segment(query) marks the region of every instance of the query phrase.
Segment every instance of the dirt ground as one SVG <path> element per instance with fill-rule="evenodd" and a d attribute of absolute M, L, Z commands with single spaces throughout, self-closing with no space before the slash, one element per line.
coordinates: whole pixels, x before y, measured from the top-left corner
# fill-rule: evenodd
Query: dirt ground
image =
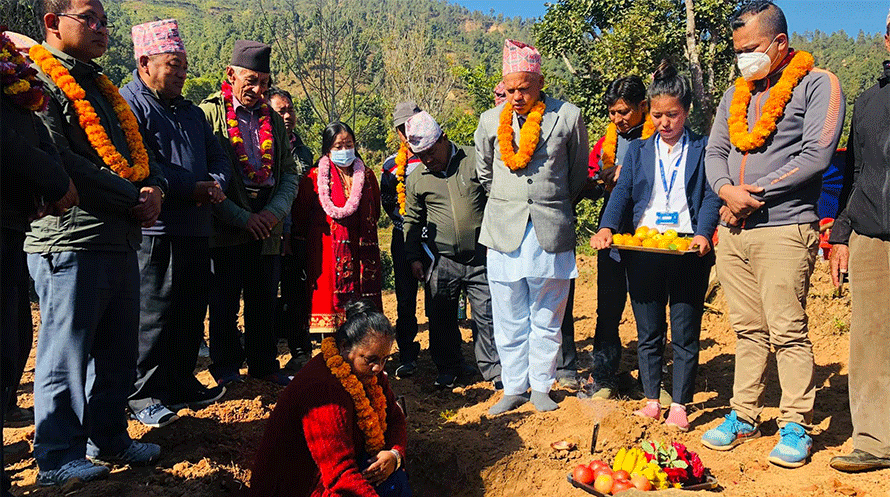
<path fill-rule="evenodd" d="M 721 493 L 732 496 L 888 496 L 890 470 L 856 475 L 841 474 L 827 467 L 830 457 L 851 451 L 847 380 L 849 297 L 833 298 L 826 263 L 818 263 L 808 303 L 818 388 L 816 403 L 813 460 L 801 469 L 787 470 L 768 464 L 765 458 L 778 438 L 775 422 L 779 392 L 774 360 L 768 372 L 762 437 L 724 453 L 706 449 L 698 442 L 703 432 L 719 424 L 727 411 L 732 389 L 735 338 L 728 325 L 725 300 L 719 288 L 703 321 L 701 358 L 694 402 L 690 409 L 691 431 L 683 435 L 666 429 L 663 425 L 630 415 L 641 401 L 629 399 L 602 401 L 579 400 L 572 391 L 555 390 L 561 408 L 551 413 L 537 413 L 530 404 L 500 417 L 489 418 L 485 411 L 500 398 L 491 385 L 481 381 L 445 392 L 434 388 L 435 369 L 427 353 L 422 351 L 417 376 L 392 382 L 395 392 L 406 397 L 408 417 L 408 467 L 415 496 L 515 497 L 587 495 L 569 484 L 565 477 L 576 464 L 600 458 L 609 461 L 618 449 L 648 439 L 675 440 L 700 453 L 703 462 L 718 479 Z M 198 411 L 181 410 L 182 419 L 162 429 L 148 429 L 131 420 L 129 430 L 134 438 L 161 444 L 164 453 L 156 468 L 116 468 L 108 480 L 65 489 L 45 489 L 35 486 L 36 465 L 30 456 L 8 466 L 15 495 L 142 496 L 194 496 L 241 495 L 248 483 L 255 450 L 281 388 L 250 380 L 231 388 L 222 402 Z M 577 286 L 575 308 L 576 339 L 581 373 L 589 367 L 595 323 L 595 258 L 579 256 L 581 275 Z M 622 358 L 622 370 L 636 375 L 635 324 L 628 304 L 620 329 L 626 351 Z M 19 394 L 20 405 L 32 406 L 33 352 Z M 33 427 L 3 429 L 6 443 L 33 439 Z M 418 300 L 419 338 L 425 351 L 429 342 L 421 292 Z M 579 450 L 557 454 L 549 445 L 558 439 L 576 442 Z M 596 456 L 590 455 L 591 431 L 594 423 L 600 422 Z M 391 292 L 383 297 L 387 315 L 395 318 L 395 297 Z M 198 378 L 210 384 L 206 359 L 201 359 Z M 282 364 L 290 357 L 286 347 L 279 347 Z M 466 358 L 473 357 L 469 343 L 463 347 Z M 386 366 L 391 373 L 398 363 L 397 358 Z M 469 342 L 470 329 L 464 328 L 465 341 Z"/>

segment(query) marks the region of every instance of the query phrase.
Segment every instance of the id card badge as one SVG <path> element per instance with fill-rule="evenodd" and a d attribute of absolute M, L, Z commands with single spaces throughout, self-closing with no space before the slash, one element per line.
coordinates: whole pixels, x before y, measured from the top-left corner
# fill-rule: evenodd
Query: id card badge
<path fill-rule="evenodd" d="M 679 221 L 679 212 L 656 212 L 656 225 L 677 225 Z"/>

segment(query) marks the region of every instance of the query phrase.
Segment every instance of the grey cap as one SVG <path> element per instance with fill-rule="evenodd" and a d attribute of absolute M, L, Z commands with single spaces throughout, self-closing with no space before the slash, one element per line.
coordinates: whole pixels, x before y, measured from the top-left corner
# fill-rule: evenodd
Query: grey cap
<path fill-rule="evenodd" d="M 421 110 L 414 101 L 399 102 L 395 107 L 393 114 L 394 127 L 397 127 L 403 124 L 410 118 L 421 111 Z"/>

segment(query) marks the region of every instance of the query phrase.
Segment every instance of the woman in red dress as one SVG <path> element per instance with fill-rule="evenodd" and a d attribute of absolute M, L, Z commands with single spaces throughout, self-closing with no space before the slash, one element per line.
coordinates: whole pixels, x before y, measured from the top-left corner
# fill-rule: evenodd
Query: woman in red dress
<path fill-rule="evenodd" d="M 347 320 L 337 331 L 336 336 L 322 340 L 322 351 L 305 365 L 282 393 L 267 425 L 252 473 L 250 495 L 260 497 L 316 497 L 339 496 L 374 497 L 410 497 L 411 492 L 403 466 L 407 435 L 404 414 L 396 402 L 387 377 L 383 370 L 392 348 L 395 332 L 388 320 L 366 299 L 346 305 Z"/>
<path fill-rule="evenodd" d="M 345 303 L 358 299 L 369 299 L 382 312 L 381 289 L 381 263 L 377 235 L 377 223 L 380 213 L 380 191 L 375 174 L 367 168 L 355 151 L 355 135 L 347 124 L 336 122 L 327 126 L 322 135 L 322 155 L 317 164 L 301 181 L 298 196 L 292 211 L 293 237 L 306 240 L 307 252 L 307 282 L 311 305 L 308 327 L 311 333 L 334 333 L 345 320 Z"/>

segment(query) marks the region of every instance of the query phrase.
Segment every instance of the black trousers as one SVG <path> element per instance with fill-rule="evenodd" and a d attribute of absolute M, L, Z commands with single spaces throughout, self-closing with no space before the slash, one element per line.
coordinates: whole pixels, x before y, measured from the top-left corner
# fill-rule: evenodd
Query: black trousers
<path fill-rule="evenodd" d="M 194 376 L 200 344 L 204 334 L 204 318 L 207 312 L 211 276 L 208 238 L 162 235 L 145 235 L 137 253 L 140 273 L 140 294 L 139 357 L 137 362 L 135 390 L 127 400 L 132 410 L 138 411 L 158 401 L 167 404 L 190 400 L 193 391 L 202 386 Z"/>
<path fill-rule="evenodd" d="M 292 254 L 281 256 L 280 273 L 280 295 L 276 312 L 275 326 L 277 330 L 276 337 L 286 338 L 292 357 L 302 354 L 311 355 L 312 349 L 308 329 L 309 299 L 306 278 L 306 264 L 307 256 L 305 240 L 291 239 Z"/>
<path fill-rule="evenodd" d="M 430 269 L 431 273 L 427 286 L 426 313 L 429 323 L 430 345 L 430 353 L 439 373 L 458 374 L 464 361 L 461 351 L 462 338 L 460 333 L 457 313 L 461 291 L 465 291 L 471 306 L 473 325 L 474 353 L 477 365 L 484 379 L 492 380 L 500 376 L 501 368 L 494 340 L 491 301 L 485 265 L 464 264 L 440 255 Z"/>
<path fill-rule="evenodd" d="M 577 377 L 577 368 L 576 363 L 577 353 L 574 336 L 574 323 L 573 314 L 575 287 L 575 279 L 571 279 L 570 288 L 563 321 L 561 327 L 562 341 L 557 366 L 556 378 L 573 378 Z"/>
<path fill-rule="evenodd" d="M 617 387 L 617 376 L 620 362 L 622 345 L 619 334 L 619 325 L 627 300 L 627 287 L 626 264 L 624 260 L 617 261 L 611 257 L 612 250 L 598 250 L 597 257 L 597 321 L 595 330 L 592 373 L 593 378 L 599 385 L 613 388 Z"/>
<path fill-rule="evenodd" d="M 4 375 L 10 375 L 4 380 L 5 410 L 9 410 L 17 406 L 17 398 L 16 394 L 29 356 L 31 351 L 34 337 L 33 332 L 33 324 L 30 306 L 30 292 L 31 288 L 25 253 L 19 249 L 18 253 L 20 257 L 9 254 L 14 259 L 20 259 L 20 268 L 9 268 L 11 278 L 15 278 L 8 283 L 17 285 L 15 300 L 18 305 L 18 314 L 15 325 L 16 331 L 10 338 L 8 344 L 4 339 L 4 347 L 9 346 L 15 349 L 8 352 L 15 352 L 15 361 L 7 372 L 4 362 Z M 10 233 L 15 239 L 20 238 L 11 229 Z M 6 278 L 7 272 L 5 269 L 2 277 Z M 4 313 L 8 312 L 4 305 Z M 17 312 L 10 308 L 9 312 Z M 15 260 L 10 264 L 16 264 Z M 13 240 L 13 245 L 17 244 Z"/>
<path fill-rule="evenodd" d="M 210 341 L 211 373 L 216 379 L 235 373 L 246 359 L 250 376 L 261 378 L 279 370 L 280 366 L 277 360 L 277 348 L 273 330 L 274 314 L 277 292 L 277 280 L 275 276 L 279 272 L 280 255 L 262 255 L 262 240 L 254 240 L 242 245 L 210 248 L 211 265 L 210 318 L 209 329 Z M 237 324 L 242 292 L 244 303 L 244 345 L 241 344 L 241 334 Z"/>
<path fill-rule="evenodd" d="M 28 281 L 28 274 L 25 254 L 23 248 L 25 233 L 3 228 L 0 246 L 0 284 L 2 286 L 2 316 L 0 316 L 0 349 L 2 353 L 2 403 L 0 407 L 0 424 L 5 420 L 5 412 L 10 403 L 14 403 L 15 395 L 22 371 L 19 367 L 21 343 L 26 323 L 29 332 L 27 339 L 29 352 L 32 338 L 30 312 L 25 323 L 20 312 L 22 302 L 28 304 L 28 291 L 22 292 L 22 280 Z M 5 496 L 11 484 L 2 470 L 2 490 Z"/>
<path fill-rule="evenodd" d="M 406 257 L 405 248 L 404 233 L 400 230 L 393 229 L 391 247 L 397 308 L 396 333 L 400 361 L 403 365 L 417 360 L 420 348 L 419 343 L 415 342 L 418 329 L 416 314 L 416 306 L 418 286 L 418 282 L 412 273 Z"/>
<path fill-rule="evenodd" d="M 685 405 L 692 401 L 699 356 L 701 323 L 710 270 L 715 260 L 714 253 L 710 252 L 703 258 L 695 254 L 675 255 L 640 253 L 622 254 L 627 260 L 628 287 L 637 324 L 639 369 L 645 395 L 650 399 L 658 399 L 661 385 L 663 359 L 667 326 L 665 311 L 666 306 L 670 306 L 671 340 L 673 351 L 673 400 Z"/>

